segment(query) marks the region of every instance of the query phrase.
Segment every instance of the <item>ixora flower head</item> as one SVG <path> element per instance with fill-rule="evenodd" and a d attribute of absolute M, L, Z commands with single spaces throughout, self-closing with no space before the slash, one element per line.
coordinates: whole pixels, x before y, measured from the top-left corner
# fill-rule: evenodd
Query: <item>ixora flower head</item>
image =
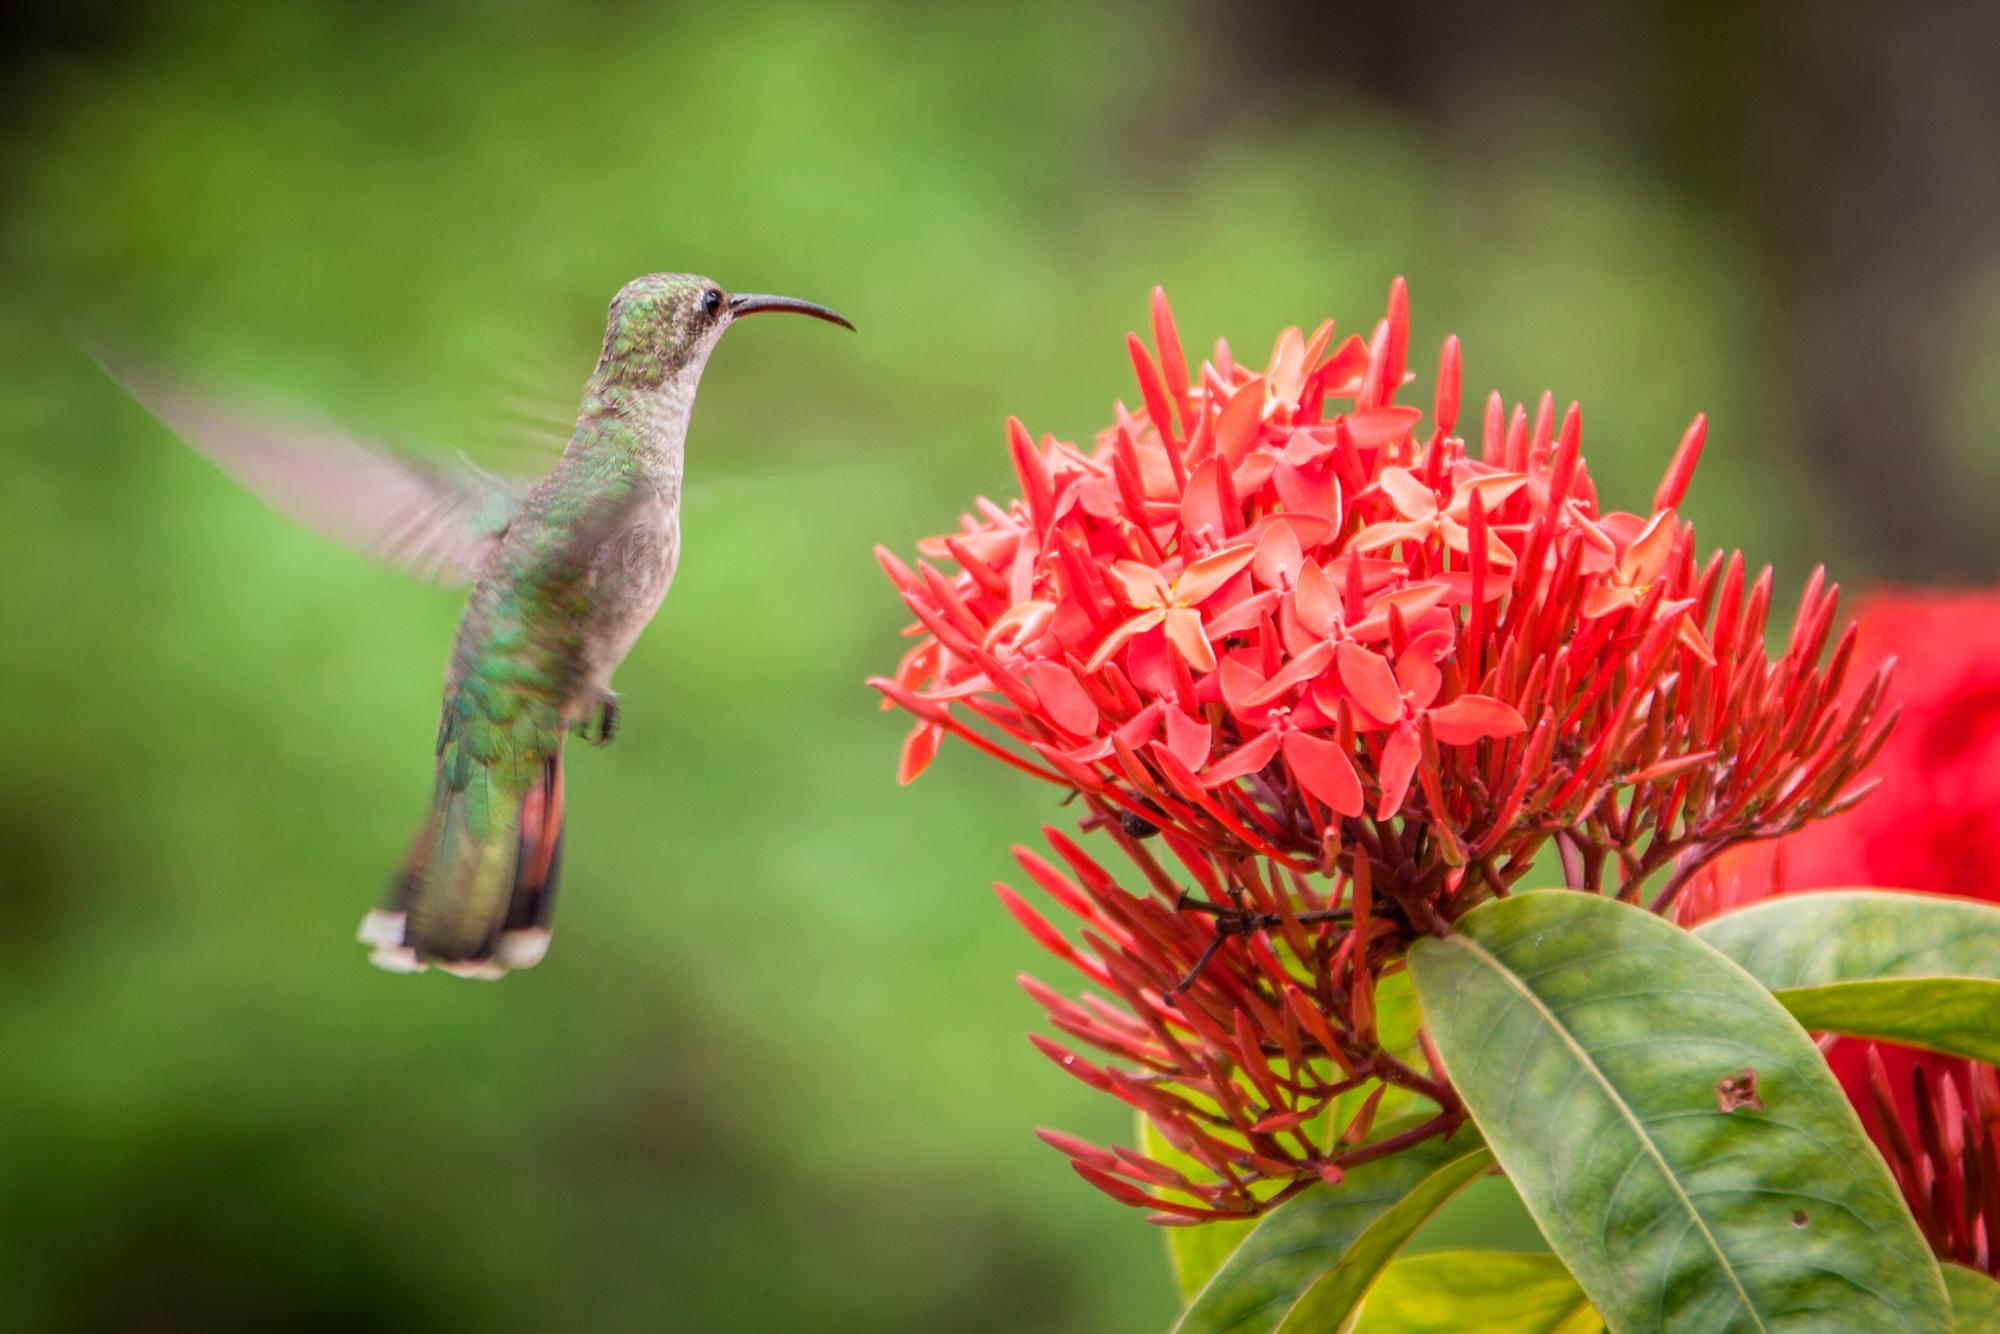
<path fill-rule="evenodd" d="M 1256 1214 L 1303 1187 L 1456 1128 L 1466 1113 L 1427 1044 L 1392 1032 L 1393 986 L 1412 945 L 1511 889 L 1552 849 L 1570 887 L 1637 902 L 1649 878 L 1664 871 L 1663 905 L 1707 858 L 1839 810 L 1884 733 L 1881 677 L 1847 691 L 1851 637 L 1827 651 L 1836 599 L 1815 572 L 1787 643 L 1773 658 L 1764 641 L 1771 575 L 1747 576 L 1740 554 L 1701 556 L 1678 509 L 1702 449 L 1706 424 L 1696 418 L 1643 512 L 1602 506 L 1581 453 L 1581 415 L 1488 402 L 1470 443 L 1460 435 L 1460 347 L 1446 339 L 1425 414 L 1395 401 L 1407 382 L 1407 298 L 1400 279 L 1369 338 L 1286 329 L 1261 369 L 1238 363 L 1224 345 L 1191 371 L 1163 295 L 1153 295 L 1153 350 L 1130 338 L 1141 410 L 1122 408 L 1089 448 L 1007 427 L 1020 498 L 978 501 L 954 531 L 919 543 L 917 561 L 879 555 L 914 618 L 915 645 L 877 689 L 916 718 L 900 771 L 913 780 L 949 736 L 1082 797 L 1084 833 L 1105 841 L 1098 854 L 1050 829 L 1054 860 L 1019 850 L 1023 870 L 1081 929 L 1075 942 L 1006 886 L 1000 897 L 1036 939 L 1097 989 L 1078 1001 L 1025 981 L 1071 1045 L 1035 1039 L 1062 1068 L 1144 1112 L 1166 1147 L 1151 1155 L 1045 1134 L 1093 1184 L 1170 1222 Z M 1386 1100 L 1431 1106 L 1400 1133 L 1370 1136 Z M 1131 890 L 1104 867 L 1106 849 L 1133 868 Z"/>

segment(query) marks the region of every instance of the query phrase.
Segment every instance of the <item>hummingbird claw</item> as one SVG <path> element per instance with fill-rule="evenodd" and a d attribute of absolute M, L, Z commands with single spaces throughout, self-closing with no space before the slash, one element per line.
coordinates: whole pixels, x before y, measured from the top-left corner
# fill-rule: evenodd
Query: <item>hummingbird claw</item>
<path fill-rule="evenodd" d="M 579 736 L 590 744 L 600 747 L 607 746 L 614 740 L 620 724 L 621 712 L 617 697 L 613 692 L 605 691 L 599 695 L 597 714 L 593 717 L 578 724 L 576 729 Z"/>

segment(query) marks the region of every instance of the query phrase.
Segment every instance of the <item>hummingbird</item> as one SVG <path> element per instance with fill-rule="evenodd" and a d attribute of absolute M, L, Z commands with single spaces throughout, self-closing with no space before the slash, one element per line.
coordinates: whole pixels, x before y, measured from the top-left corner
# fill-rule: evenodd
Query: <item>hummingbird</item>
<path fill-rule="evenodd" d="M 488 980 L 540 962 L 550 943 L 564 830 L 563 746 L 570 734 L 600 746 L 613 740 L 621 714 L 611 677 L 662 603 L 677 570 L 686 436 L 701 374 L 723 333 L 740 317 L 786 311 L 854 328 L 840 313 L 813 302 L 772 295 L 731 294 L 703 276 L 663 272 L 637 278 L 611 301 L 601 353 L 584 390 L 573 432 L 553 470 L 536 481 L 504 478 L 470 466 L 440 466 L 334 432 L 252 418 L 144 376 L 113 370 L 144 407 L 237 480 L 325 534 L 438 582 L 473 586 L 447 658 L 431 807 L 382 904 L 364 916 L 358 935 L 376 965 L 397 972 L 439 970 Z"/>

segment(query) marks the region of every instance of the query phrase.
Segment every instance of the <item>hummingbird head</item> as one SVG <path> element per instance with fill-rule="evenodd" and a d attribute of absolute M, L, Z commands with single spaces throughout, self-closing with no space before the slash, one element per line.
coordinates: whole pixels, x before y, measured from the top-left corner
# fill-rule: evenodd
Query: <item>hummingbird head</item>
<path fill-rule="evenodd" d="M 730 293 L 699 274 L 650 274 L 628 283 L 611 301 L 598 377 L 636 387 L 659 387 L 671 381 L 697 378 L 722 333 L 738 318 L 758 312 L 790 311 L 854 328 L 842 315 L 822 305 L 789 297 Z"/>

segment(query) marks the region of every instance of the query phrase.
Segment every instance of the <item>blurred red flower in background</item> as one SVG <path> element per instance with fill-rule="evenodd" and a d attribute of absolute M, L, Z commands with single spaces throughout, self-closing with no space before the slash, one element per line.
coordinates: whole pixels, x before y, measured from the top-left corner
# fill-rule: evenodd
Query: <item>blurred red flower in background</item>
<path fill-rule="evenodd" d="M 1669 870 L 1662 907 L 1706 860 L 1744 841 L 1776 837 L 1847 804 L 1850 780 L 1882 741 L 1881 674 L 1851 693 L 1852 636 L 1827 651 L 1836 601 L 1815 572 L 1783 653 L 1766 654 L 1770 571 L 1747 580 L 1740 554 L 1700 557 L 1678 507 L 1703 447 L 1704 421 L 1690 427 L 1645 515 L 1602 510 L 1581 452 L 1581 413 L 1487 402 L 1476 448 L 1460 438 L 1458 341 L 1443 345 L 1430 423 L 1393 399 L 1407 380 L 1407 298 L 1399 279 L 1370 338 L 1286 329 L 1262 370 L 1238 364 L 1225 344 L 1191 372 L 1163 295 L 1153 296 L 1154 351 L 1128 340 L 1144 410 L 1118 412 L 1090 450 L 1008 425 L 1021 499 L 979 502 L 954 532 L 920 542 L 917 565 L 877 553 L 912 613 L 917 644 L 878 690 L 917 718 L 900 766 L 906 782 L 927 766 L 946 734 L 1074 793 L 1145 884 L 1135 895 L 1074 841 L 1048 831 L 1062 868 L 1019 849 L 1028 876 L 1082 926 L 1080 947 L 1004 886 L 1002 900 L 1038 940 L 1107 995 L 1071 1000 L 1027 982 L 1059 1030 L 1115 1059 L 1103 1066 L 1045 1038 L 1036 1043 L 1067 1071 L 1141 1110 L 1202 1179 L 1137 1153 L 1050 1136 L 1094 1185 L 1174 1221 L 1252 1213 L 1312 1181 L 1457 1125 L 1463 1113 L 1434 1061 L 1386 1046 L 1377 1030 L 1376 983 L 1400 970 L 1408 943 L 1521 880 L 1552 840 L 1571 888 L 1639 900 L 1648 876 Z M 1430 1120 L 1378 1142 L 1368 1132 L 1388 1085 L 1435 1103 Z M 1363 1097 L 1344 1125 L 1332 1124 L 1336 1098 Z"/>
<path fill-rule="evenodd" d="M 1868 772 L 1878 787 L 1864 803 L 1776 842 L 1745 847 L 1715 862 L 1692 883 L 1677 908 L 1686 925 L 1771 895 L 1850 886 L 1888 887 L 2000 901 L 2000 879 L 1992 872 L 1992 850 L 2000 845 L 2000 591 L 1897 592 L 1873 595 L 1857 616 L 1856 667 L 1866 670 L 1897 662 L 1889 700 L 1900 709 L 1900 721 Z M 1829 1061 L 1891 1166 L 1913 1211 L 1940 1256 L 2000 1273 L 2000 1076 L 1991 1065 L 1844 1037 L 1829 1045 Z"/>

